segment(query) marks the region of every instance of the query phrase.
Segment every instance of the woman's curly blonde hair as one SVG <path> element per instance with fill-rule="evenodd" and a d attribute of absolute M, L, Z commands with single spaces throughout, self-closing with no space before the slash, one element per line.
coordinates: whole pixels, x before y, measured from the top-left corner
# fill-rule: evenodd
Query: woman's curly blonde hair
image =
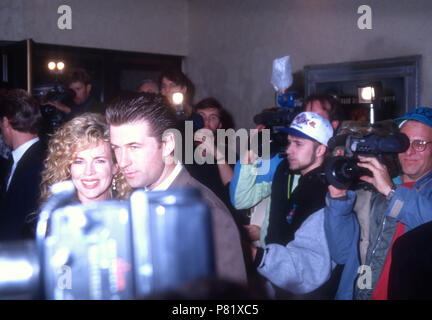
<path fill-rule="evenodd" d="M 53 134 L 52 134 L 48 143 L 48 153 L 47 157 L 44 161 L 44 169 L 42 173 L 41 189 L 40 206 L 51 196 L 49 187 L 55 183 L 71 179 L 71 174 L 70 169 L 77 152 L 78 152 L 97 145 L 101 141 L 109 142 L 109 128 L 105 120 L 104 116 L 94 113 L 85 113 L 68 121 Z M 120 171 L 113 178 L 115 185 L 115 194 L 111 195 L 120 199 L 124 199 L 129 196 L 131 189 L 128 185 L 124 176 Z M 116 163 L 115 155 L 112 153 L 114 163 Z"/>

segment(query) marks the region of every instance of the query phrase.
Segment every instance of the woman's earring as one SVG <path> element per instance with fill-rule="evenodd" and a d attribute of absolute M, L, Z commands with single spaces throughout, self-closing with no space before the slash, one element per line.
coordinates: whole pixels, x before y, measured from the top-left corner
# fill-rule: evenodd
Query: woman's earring
<path fill-rule="evenodd" d="M 116 183 L 117 185 L 116 176 L 114 176 L 112 182 L 112 190 L 115 191 L 117 190 L 117 186 Z"/>

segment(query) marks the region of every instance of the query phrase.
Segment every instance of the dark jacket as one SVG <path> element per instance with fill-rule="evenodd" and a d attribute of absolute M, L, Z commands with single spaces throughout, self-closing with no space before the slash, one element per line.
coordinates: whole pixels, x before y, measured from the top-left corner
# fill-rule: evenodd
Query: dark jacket
<path fill-rule="evenodd" d="M 297 187 L 292 192 L 293 173 L 289 171 L 289 167 L 287 161 L 282 161 L 276 170 L 273 181 L 271 194 L 272 198 L 269 219 L 269 224 L 266 239 L 266 244 L 277 243 L 285 246 L 289 242 L 294 239 L 294 234 L 304 221 L 312 214 L 325 206 L 325 196 L 328 190 L 328 186 L 325 180 L 321 177 L 322 166 L 317 168 L 300 177 Z"/>
<path fill-rule="evenodd" d="M 42 142 L 38 141 L 31 146 L 23 155 L 19 162 L 18 162 L 7 192 L 1 197 L 0 210 L 0 240 L 15 240 L 28 238 L 30 235 L 27 231 L 27 226 L 25 222 L 26 216 L 31 213 L 37 211 L 40 194 L 39 188 L 41 180 L 41 175 L 46 148 Z"/>

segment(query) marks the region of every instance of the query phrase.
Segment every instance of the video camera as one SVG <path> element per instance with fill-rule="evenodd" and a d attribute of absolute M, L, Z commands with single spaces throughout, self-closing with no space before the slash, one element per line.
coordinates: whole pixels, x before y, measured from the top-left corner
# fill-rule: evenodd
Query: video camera
<path fill-rule="evenodd" d="M 202 202 L 200 192 L 195 189 L 183 189 L 148 192 L 137 190 L 132 193 L 129 201 L 105 201 L 82 204 L 70 204 L 75 192 L 72 182 L 68 181 L 54 185 L 52 189 L 53 195 L 46 203 L 40 212 L 36 229 L 36 242 L 30 241 L 1 244 L 0 252 L 0 298 L 13 299 L 141 299 L 175 289 L 190 282 L 210 276 L 214 271 L 213 244 L 210 213 L 208 207 Z"/>
<path fill-rule="evenodd" d="M 341 132 L 346 132 L 330 139 L 328 143 L 329 148 L 333 150 L 337 147 L 343 147 L 344 152 L 344 156 L 340 156 L 332 157 L 327 163 L 325 167 L 325 175 L 328 183 L 338 188 L 349 189 L 357 189 L 361 187 L 367 188 L 370 187 L 367 183 L 359 180 L 360 176 L 371 175 L 369 170 L 357 166 L 358 156 L 376 157 L 380 162 L 385 164 L 392 178 L 396 176 L 400 173 L 400 166 L 397 155 L 398 153 L 405 152 L 409 147 L 410 143 L 408 137 L 404 134 L 399 132 L 393 121 L 385 121 L 372 125 L 372 129 L 365 127 L 361 128 L 362 124 L 356 123 L 353 121 L 346 121 L 343 125 Z"/>
<path fill-rule="evenodd" d="M 271 108 L 262 112 L 254 116 L 253 120 L 256 125 L 263 125 L 270 130 L 270 158 L 279 153 L 284 156 L 287 145 L 287 133 L 279 129 L 284 128 L 288 128 L 295 117 L 300 111 L 301 104 L 297 103 L 295 98 L 296 92 L 289 91 L 285 91 L 279 94 L 278 101 L 280 107 Z M 260 131 L 257 135 L 258 143 L 258 156 L 261 157 L 262 153 L 262 134 Z"/>
<path fill-rule="evenodd" d="M 64 121 L 64 113 L 48 103 L 51 102 L 59 102 L 63 103 L 67 105 L 71 105 L 75 95 L 74 91 L 60 84 L 56 83 L 57 84 L 52 84 L 36 86 L 33 90 L 33 94 L 38 100 L 40 104 L 40 110 L 45 122 L 44 128 L 47 133 L 52 133 L 56 129 L 62 125 Z"/>

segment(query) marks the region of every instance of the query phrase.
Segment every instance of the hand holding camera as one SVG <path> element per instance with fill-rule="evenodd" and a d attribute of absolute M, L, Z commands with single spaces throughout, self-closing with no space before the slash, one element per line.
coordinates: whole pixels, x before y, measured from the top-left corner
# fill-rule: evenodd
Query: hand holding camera
<path fill-rule="evenodd" d="M 372 173 L 372 176 L 367 176 L 365 175 L 360 177 L 360 180 L 364 181 L 373 185 L 377 190 L 379 192 L 386 196 L 387 196 L 392 188 L 393 184 L 392 180 L 388 172 L 386 165 L 378 161 L 378 159 L 374 157 L 367 157 L 358 155 L 358 159 L 360 160 L 357 164 L 359 167 L 367 169 Z"/>

